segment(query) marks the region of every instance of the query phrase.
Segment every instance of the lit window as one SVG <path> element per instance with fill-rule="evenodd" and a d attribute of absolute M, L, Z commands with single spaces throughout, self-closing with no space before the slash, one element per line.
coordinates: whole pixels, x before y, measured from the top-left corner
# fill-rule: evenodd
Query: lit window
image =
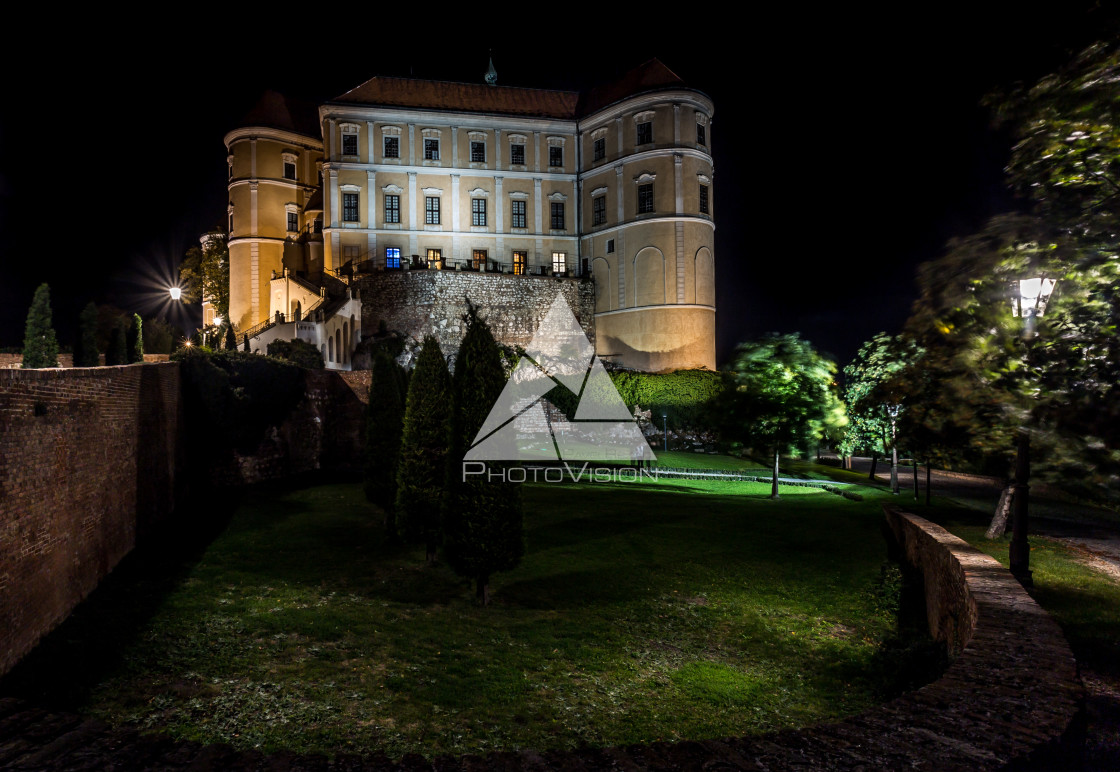
<path fill-rule="evenodd" d="M 527 252 L 523 251 L 513 251 L 513 273 L 516 275 L 524 275 L 526 272 L 527 256 Z"/>
<path fill-rule="evenodd" d="M 292 180 L 296 179 L 296 163 L 286 161 L 283 165 L 283 175 L 285 179 Z"/>
<path fill-rule="evenodd" d="M 696 127 L 697 144 L 699 145 L 706 146 L 706 128 L 704 124 L 698 123 L 697 122 Z"/>
<path fill-rule="evenodd" d="M 440 224 L 440 197 L 430 196 L 425 198 L 425 224 L 436 225 Z"/>
<path fill-rule="evenodd" d="M 287 232 L 296 232 L 299 230 L 298 219 L 298 213 L 289 211 L 287 214 Z"/>
<path fill-rule="evenodd" d="M 424 138 L 424 160 L 439 160 L 440 156 L 440 143 L 439 139 L 431 138 Z"/>
<path fill-rule="evenodd" d="M 471 200 L 472 208 L 472 226 L 479 227 L 483 227 L 487 225 L 487 218 L 486 199 L 475 198 Z"/>
<path fill-rule="evenodd" d="M 485 142 L 481 141 L 470 141 L 470 159 L 472 163 L 485 163 L 486 159 Z"/>
<path fill-rule="evenodd" d="M 566 253 L 562 252 L 552 252 L 552 270 L 554 274 L 558 274 L 566 272 Z"/>
<path fill-rule="evenodd" d="M 342 136 L 342 154 L 348 156 L 358 156 L 358 135 L 355 133 L 344 133 Z"/>
<path fill-rule="evenodd" d="M 400 268 L 401 266 L 400 248 L 386 248 L 386 268 Z"/>
<path fill-rule="evenodd" d="M 429 268 L 438 269 L 442 269 L 443 265 L 442 256 L 442 249 L 430 248 L 427 251 L 427 259 Z"/>
<path fill-rule="evenodd" d="M 564 164 L 563 159 L 563 148 L 556 146 L 549 146 L 549 167 L 563 167 Z"/>
<path fill-rule="evenodd" d="M 606 154 L 605 145 L 605 138 L 599 138 L 594 140 L 593 145 L 593 161 L 600 161 L 604 159 Z"/>
<path fill-rule="evenodd" d="M 652 121 L 645 121 L 636 124 L 636 144 L 640 145 L 652 143 Z"/>
<path fill-rule="evenodd" d="M 552 202 L 550 207 L 551 219 L 551 230 L 564 230 L 565 226 L 565 206 L 563 202 Z"/>
<path fill-rule="evenodd" d="M 516 228 L 526 228 L 526 201 L 522 200 L 511 200 L 511 227 Z"/>
<path fill-rule="evenodd" d="M 487 265 L 488 254 L 486 250 L 482 249 L 475 249 L 472 253 L 472 266 L 475 270 L 484 271 Z"/>
<path fill-rule="evenodd" d="M 400 154 L 399 137 L 395 136 L 384 136 L 383 153 L 383 158 L 399 158 Z"/>
<path fill-rule="evenodd" d="M 400 199 L 399 195 L 393 194 L 385 194 L 385 204 L 384 202 L 385 220 L 386 223 L 400 223 Z"/>
<path fill-rule="evenodd" d="M 343 221 L 348 222 L 359 222 L 359 193 L 343 192 Z"/>
<path fill-rule="evenodd" d="M 654 211 L 653 184 L 643 184 L 638 186 L 638 214 L 649 213 Z"/>
<path fill-rule="evenodd" d="M 593 226 L 605 224 L 606 220 L 606 196 L 596 196 L 593 200 Z"/>
<path fill-rule="evenodd" d="M 510 163 L 513 165 L 525 165 L 525 144 L 511 144 L 511 158 Z"/>
<path fill-rule="evenodd" d="M 709 214 L 709 189 L 707 185 L 701 184 L 699 187 L 699 211 L 703 214 Z"/>

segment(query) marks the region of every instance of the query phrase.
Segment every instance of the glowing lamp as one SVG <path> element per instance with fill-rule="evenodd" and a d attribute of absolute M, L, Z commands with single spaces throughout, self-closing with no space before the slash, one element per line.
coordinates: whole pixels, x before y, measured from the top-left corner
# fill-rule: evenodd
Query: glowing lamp
<path fill-rule="evenodd" d="M 213 324 L 220 327 L 223 323 L 223 319 L 220 315 L 216 315 L 213 320 Z"/>
<path fill-rule="evenodd" d="M 1028 317 L 1042 316 L 1056 285 L 1056 279 L 1040 278 L 1020 279 L 1014 289 L 1012 298 L 1013 312 L 1014 317 Z"/>
<path fill-rule="evenodd" d="M 181 287 L 174 286 L 169 288 L 171 299 L 176 301 L 180 300 L 182 293 Z"/>

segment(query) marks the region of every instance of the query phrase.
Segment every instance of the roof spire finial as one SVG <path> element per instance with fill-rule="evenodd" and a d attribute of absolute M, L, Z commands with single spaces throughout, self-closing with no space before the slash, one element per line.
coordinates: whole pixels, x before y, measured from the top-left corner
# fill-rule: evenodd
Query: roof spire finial
<path fill-rule="evenodd" d="M 485 81 L 488 85 L 492 86 L 496 85 L 497 79 L 497 75 L 492 58 L 492 49 L 490 49 L 489 56 L 489 66 L 485 76 Z"/>

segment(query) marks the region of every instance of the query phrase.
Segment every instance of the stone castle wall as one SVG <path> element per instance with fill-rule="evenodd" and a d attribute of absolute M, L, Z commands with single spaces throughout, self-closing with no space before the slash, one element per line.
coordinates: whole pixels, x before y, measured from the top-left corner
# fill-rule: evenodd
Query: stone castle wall
<path fill-rule="evenodd" d="M 177 363 L 77 369 L 0 370 L 0 660 L 0 673 L 5 672 L 66 616 L 135 545 L 138 538 L 174 513 L 178 484 L 177 473 L 182 459 L 180 381 Z"/>
<path fill-rule="evenodd" d="M 498 342 L 505 345 L 526 347 L 558 293 L 562 293 L 591 342 L 595 344 L 594 305 L 594 286 L 592 282 L 563 278 L 439 270 L 413 270 L 378 273 L 358 280 L 363 310 L 362 337 L 366 338 L 376 333 L 382 320 L 390 331 L 398 331 L 418 342 L 429 332 L 436 336 L 445 355 L 456 353 L 464 333 L 462 318 L 467 309 L 467 299 L 479 309 Z"/>

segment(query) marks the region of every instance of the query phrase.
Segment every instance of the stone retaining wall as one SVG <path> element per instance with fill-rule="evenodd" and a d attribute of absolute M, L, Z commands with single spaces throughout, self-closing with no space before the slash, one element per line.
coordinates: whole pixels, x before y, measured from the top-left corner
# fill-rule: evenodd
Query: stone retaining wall
<path fill-rule="evenodd" d="M 465 332 L 461 320 L 467 309 L 467 299 L 478 308 L 500 344 L 526 347 L 559 291 L 563 294 L 593 346 L 595 342 L 594 319 L 594 284 L 590 281 L 562 278 L 440 270 L 411 270 L 379 273 L 359 279 L 358 284 L 362 301 L 362 338 L 368 338 L 376 333 L 382 320 L 389 330 L 402 332 L 409 338 L 419 342 L 429 332 L 435 335 L 445 355 L 455 354 Z"/>

